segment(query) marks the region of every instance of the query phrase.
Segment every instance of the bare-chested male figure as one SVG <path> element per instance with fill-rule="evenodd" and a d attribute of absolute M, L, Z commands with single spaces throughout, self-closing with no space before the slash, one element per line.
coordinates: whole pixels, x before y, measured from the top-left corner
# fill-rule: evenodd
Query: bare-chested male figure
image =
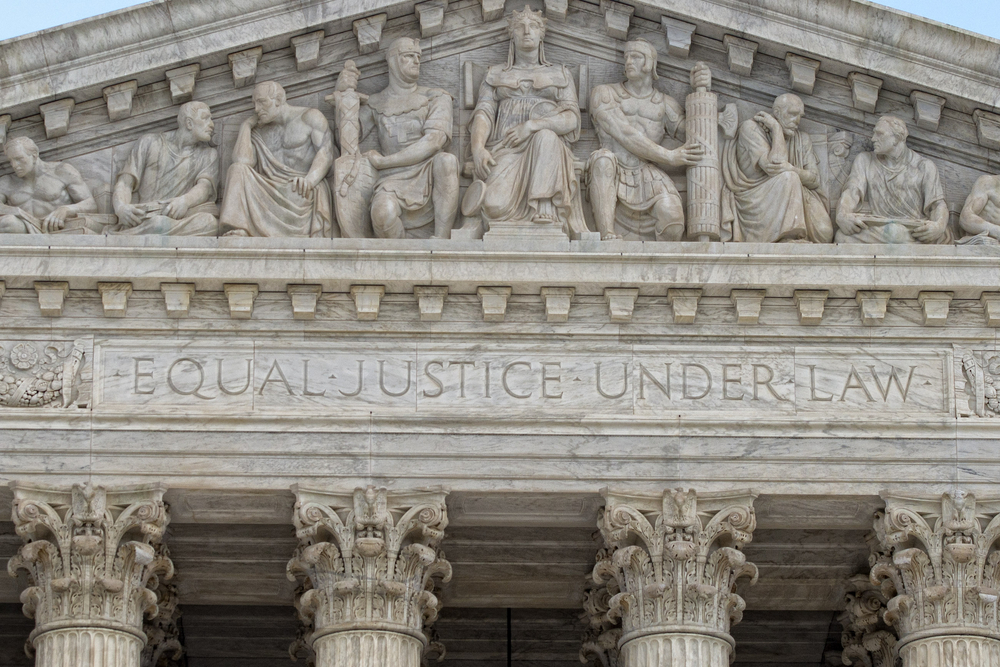
<path fill-rule="evenodd" d="M 660 144 L 667 134 L 679 140 L 684 140 L 684 110 L 678 102 L 655 88 L 657 52 L 649 42 L 641 39 L 627 42 L 625 48 L 625 82 L 596 86 L 591 95 L 591 114 L 602 148 L 592 154 L 588 163 L 589 190 L 595 221 L 603 240 L 621 238 L 640 240 L 680 241 L 684 231 L 684 211 L 680 195 L 670 178 L 658 165 L 669 167 L 691 166 L 699 162 L 704 154 L 704 147 L 698 144 L 685 144 L 671 151 Z M 707 66 L 699 63 L 691 72 L 692 86 L 709 86 L 711 74 Z"/>
<path fill-rule="evenodd" d="M 994 239 L 1000 241 L 1000 176 L 986 175 L 979 178 L 976 182 L 964 205 L 960 219 L 960 227 L 967 233 L 971 235 L 985 234 Z"/>
<path fill-rule="evenodd" d="M 0 178 L 0 233 L 21 233 L 36 234 L 56 232 L 62 230 L 67 220 L 81 215 L 98 212 L 96 202 L 78 170 L 66 163 L 48 163 L 40 160 L 38 146 L 30 138 L 16 137 L 7 141 L 4 150 L 14 170 L 14 174 Z"/>
<path fill-rule="evenodd" d="M 330 237 L 332 232 L 331 194 L 326 178 L 335 156 L 329 124 L 325 116 L 317 109 L 290 106 L 286 101 L 284 89 L 275 81 L 257 84 L 253 93 L 255 114 L 242 123 L 234 149 L 220 219 L 223 232 L 229 235 L 264 237 Z"/>

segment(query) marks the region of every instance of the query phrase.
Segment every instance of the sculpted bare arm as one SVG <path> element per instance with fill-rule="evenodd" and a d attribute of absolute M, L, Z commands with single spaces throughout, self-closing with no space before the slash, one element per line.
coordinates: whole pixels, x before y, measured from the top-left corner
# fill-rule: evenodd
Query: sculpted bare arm
<path fill-rule="evenodd" d="M 642 130 L 635 127 L 628 119 L 615 99 L 614 93 L 605 86 L 599 86 L 593 90 L 591 98 L 591 118 L 606 132 L 627 150 L 638 157 L 653 162 L 673 166 L 689 165 L 697 162 L 703 152 L 703 147 L 695 145 L 686 145 L 676 150 L 668 150 L 651 140 Z"/>
<path fill-rule="evenodd" d="M 327 175 L 334 161 L 334 150 L 329 123 L 325 116 L 318 109 L 308 109 L 302 116 L 302 121 L 310 128 L 310 139 L 317 150 L 308 174 L 304 177 L 294 179 L 295 189 L 304 197 L 321 182 Z"/>
<path fill-rule="evenodd" d="M 1000 226 L 990 222 L 983 217 L 984 210 L 990 199 L 991 192 L 1000 191 L 1000 178 L 993 176 L 981 176 L 976 182 L 963 207 L 960 218 L 960 225 L 965 232 L 975 235 L 985 232 L 995 238 L 1000 238 Z"/>

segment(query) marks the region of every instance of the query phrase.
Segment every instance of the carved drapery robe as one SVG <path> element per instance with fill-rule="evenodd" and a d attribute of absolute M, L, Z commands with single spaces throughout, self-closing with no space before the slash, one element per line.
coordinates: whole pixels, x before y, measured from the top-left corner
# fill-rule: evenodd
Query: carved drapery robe
<path fill-rule="evenodd" d="M 383 155 L 395 154 L 420 140 L 427 132 L 438 130 L 450 138 L 453 130 L 452 97 L 442 89 L 418 87 L 416 91 L 404 97 L 394 97 L 383 91 L 371 96 L 367 103 L 373 114 Z M 384 192 L 394 195 L 402 210 L 401 218 L 408 235 L 420 238 L 430 237 L 433 232 L 434 212 L 432 199 L 433 185 L 433 156 L 415 165 L 380 170 L 374 188 L 374 195 Z"/>
<path fill-rule="evenodd" d="M 118 225 L 108 233 L 129 235 L 152 234 L 196 236 L 218 236 L 218 209 L 215 200 L 218 184 L 219 160 L 217 150 L 203 143 L 177 152 L 170 140 L 175 133 L 169 133 L 144 136 L 135 144 L 120 175 L 130 175 L 134 180 L 133 193 L 138 195 L 138 205 L 147 212 L 140 224 L 130 228 Z M 187 216 L 179 221 L 160 214 L 159 212 L 170 200 L 188 193 L 200 180 L 211 183 L 213 196 L 209 201 L 189 209 Z"/>
<path fill-rule="evenodd" d="M 579 139 L 581 121 L 576 88 L 571 74 L 564 65 L 540 65 L 531 69 L 495 65 L 490 67 L 480 88 L 478 101 L 472 119 L 481 116 L 489 123 L 490 135 L 486 145 L 496 163 L 488 176 L 482 210 L 483 219 L 488 227 L 490 221 L 531 221 L 538 209 L 538 201 L 550 198 L 560 220 L 575 233 L 587 231 L 579 195 L 579 182 L 574 170 L 574 159 L 569 144 Z M 573 112 L 577 120 L 574 131 L 560 136 L 550 130 L 535 131 L 528 140 L 518 146 L 504 148 L 499 144 L 508 130 L 528 120 L 552 116 L 565 111 Z"/>
<path fill-rule="evenodd" d="M 256 129 L 250 131 L 256 169 L 246 164 L 233 164 L 229 170 L 226 191 L 220 218 L 224 230 L 240 229 L 253 237 L 309 237 L 330 238 L 332 233 L 332 200 L 328 182 L 324 179 L 304 198 L 294 191 L 293 178 L 307 176 L 307 171 L 299 172 L 291 169 L 279 161 L 265 144 Z"/>
<path fill-rule="evenodd" d="M 723 240 L 764 243 L 805 239 L 819 243 L 829 243 L 834 236 L 826 198 L 821 192 L 805 187 L 796 173 L 784 172 L 771 177 L 761 168 L 759 162 L 770 153 L 772 147 L 767 131 L 754 119 L 741 124 L 736 138 L 726 143 L 722 159 L 723 187 Z M 798 168 L 818 172 L 818 161 L 810 138 L 803 132 L 798 131 L 786 138 L 789 163 Z"/>
<path fill-rule="evenodd" d="M 900 168 L 892 169 L 870 152 L 860 154 L 855 161 L 843 192 L 853 190 L 861 202 L 860 212 L 863 217 L 880 219 L 880 223 L 869 222 L 867 228 L 854 235 L 849 235 L 838 230 L 836 237 L 837 243 L 920 243 L 910 232 L 916 224 L 928 220 L 936 203 L 944 200 L 944 193 L 935 163 L 906 148 Z M 951 244 L 955 240 L 949 228 L 936 244 Z"/>
<path fill-rule="evenodd" d="M 676 198 L 679 204 L 681 199 L 673 180 L 657 166 L 632 154 L 607 133 L 595 121 L 595 130 L 600 140 L 602 148 L 591 155 L 587 164 L 588 181 L 594 161 L 604 158 L 614 161 L 618 178 L 616 192 L 618 203 L 615 209 L 615 223 L 620 232 L 624 231 L 626 239 L 651 240 L 655 238 L 657 221 L 653 216 L 651 210 L 658 201 L 665 198 Z M 661 135 L 664 130 L 672 137 L 677 138 L 684 121 L 684 112 L 678 103 L 666 94 L 654 89 L 647 99 L 654 105 L 663 109 L 663 121 L 655 121 L 656 125 L 662 125 L 662 129 L 653 127 L 652 136 Z M 623 100 L 634 97 L 621 82 L 597 87 L 592 96 L 592 116 L 602 107 L 621 109 Z M 628 118 L 633 123 L 654 124 L 652 120 L 638 116 Z"/>

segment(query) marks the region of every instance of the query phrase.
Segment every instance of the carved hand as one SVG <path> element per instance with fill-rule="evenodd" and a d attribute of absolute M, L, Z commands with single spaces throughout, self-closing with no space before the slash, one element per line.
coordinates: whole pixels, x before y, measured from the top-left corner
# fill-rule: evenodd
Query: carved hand
<path fill-rule="evenodd" d="M 301 197 L 306 198 L 313 189 L 315 187 L 308 177 L 295 177 L 292 181 L 293 187 L 296 193 L 300 195 Z"/>
<path fill-rule="evenodd" d="M 668 151 L 668 158 L 665 162 L 666 165 L 675 167 L 684 166 L 694 166 L 701 162 L 705 155 L 705 148 L 703 144 L 690 142 L 674 150 Z"/>
<path fill-rule="evenodd" d="M 838 211 L 836 223 L 845 234 L 854 235 L 867 228 L 867 224 L 862 220 L 860 214 L 844 211 Z"/>
<path fill-rule="evenodd" d="M 142 220 L 144 213 L 139 207 L 131 204 L 118 204 L 115 208 L 120 223 L 128 228 L 137 226 Z"/>
<path fill-rule="evenodd" d="M 385 158 L 378 150 L 369 150 L 364 155 L 375 169 L 379 170 L 384 169 Z"/>
<path fill-rule="evenodd" d="M 477 179 L 484 181 L 488 178 L 492 166 L 497 165 L 489 151 L 484 148 L 473 148 L 472 152 L 474 173 Z"/>
<path fill-rule="evenodd" d="M 247 127 L 248 129 L 252 129 L 256 128 L 259 123 L 259 119 L 255 113 L 252 115 L 243 122 L 243 125 Z"/>
<path fill-rule="evenodd" d="M 937 241 L 945 232 L 947 223 L 942 221 L 930 220 L 912 230 L 912 235 L 919 241 L 923 243 L 932 243 Z"/>
<path fill-rule="evenodd" d="M 50 232 L 62 230 L 66 220 L 70 213 L 69 207 L 63 206 L 57 208 L 44 218 L 43 223 L 43 232 Z"/>
<path fill-rule="evenodd" d="M 690 79 L 692 88 L 696 89 L 703 88 L 707 90 L 711 89 L 712 79 L 711 71 L 708 65 L 703 62 L 697 62 L 690 72 Z"/>
<path fill-rule="evenodd" d="M 536 129 L 531 125 L 531 121 L 527 121 L 507 130 L 501 143 L 505 147 L 513 147 L 521 145 L 529 139 Z"/>
<path fill-rule="evenodd" d="M 786 171 L 797 171 L 795 167 L 786 161 L 767 161 L 762 166 L 763 170 L 770 176 L 775 176 Z"/>
<path fill-rule="evenodd" d="M 176 220 L 182 219 L 186 216 L 189 209 L 189 206 L 184 197 L 178 197 L 169 201 L 163 209 L 163 215 Z"/>
<path fill-rule="evenodd" d="M 347 60 L 343 69 L 338 76 L 335 90 L 338 92 L 344 92 L 350 90 L 356 90 L 360 75 L 360 71 L 353 60 Z"/>
<path fill-rule="evenodd" d="M 772 133 L 776 132 L 780 133 L 784 132 L 779 122 L 769 113 L 762 111 L 755 115 L 754 120 L 759 123 L 764 125 L 770 129 Z"/>

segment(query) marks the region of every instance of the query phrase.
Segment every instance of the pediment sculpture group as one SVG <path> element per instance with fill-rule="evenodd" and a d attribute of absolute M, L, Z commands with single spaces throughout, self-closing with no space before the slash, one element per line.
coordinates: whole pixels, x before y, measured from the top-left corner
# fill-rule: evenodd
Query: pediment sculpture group
<path fill-rule="evenodd" d="M 508 16 L 510 43 L 508 61 L 486 68 L 468 128 L 470 155 L 464 165 L 449 149 L 453 130 L 453 99 L 446 90 L 420 86 L 420 40 L 400 37 L 386 49 L 389 85 L 371 96 L 358 92 L 359 69 L 347 60 L 328 99 L 335 112 L 334 129 L 320 110 L 290 105 L 280 84 L 266 81 L 253 89 L 254 114 L 241 123 L 220 209 L 216 204 L 220 170 L 217 150 L 210 146 L 214 128 L 210 107 L 196 100 L 180 106 L 177 130 L 140 138 L 114 183 L 112 199 L 117 222 L 96 233 L 268 237 L 451 238 L 458 219 L 470 239 L 499 229 L 509 236 L 561 235 L 576 238 L 589 231 L 583 210 L 586 203 L 602 240 L 948 244 L 956 242 L 936 165 L 907 147 L 907 124 L 895 116 L 883 116 L 873 128 L 874 151 L 859 154 L 849 171 L 834 217 L 822 186 L 819 162 L 809 135 L 798 129 L 806 107 L 794 93 L 777 96 L 772 109 L 731 126 L 720 146 L 720 114 L 708 66 L 699 62 L 691 71 L 692 92 L 683 105 L 656 88 L 657 51 L 649 42 L 639 39 L 625 43 L 625 82 L 595 86 L 587 107 L 601 146 L 584 162 L 575 160 L 571 147 L 581 134 L 581 110 L 572 69 L 547 61 L 544 49 L 545 17 L 527 7 Z M 44 162 L 31 139 L 15 136 L 4 147 L 14 173 L 0 179 L 0 233 L 40 234 L 92 230 L 87 217 L 97 213 L 96 201 L 80 173 L 68 163 Z M 982 176 L 967 199 L 959 223 L 967 241 L 993 243 L 1000 239 L 1000 176 Z M 687 207 L 669 173 L 687 172 Z M 361 151 L 361 142 L 375 130 L 380 150 Z M 461 198 L 460 177 L 464 174 L 473 180 Z"/>

